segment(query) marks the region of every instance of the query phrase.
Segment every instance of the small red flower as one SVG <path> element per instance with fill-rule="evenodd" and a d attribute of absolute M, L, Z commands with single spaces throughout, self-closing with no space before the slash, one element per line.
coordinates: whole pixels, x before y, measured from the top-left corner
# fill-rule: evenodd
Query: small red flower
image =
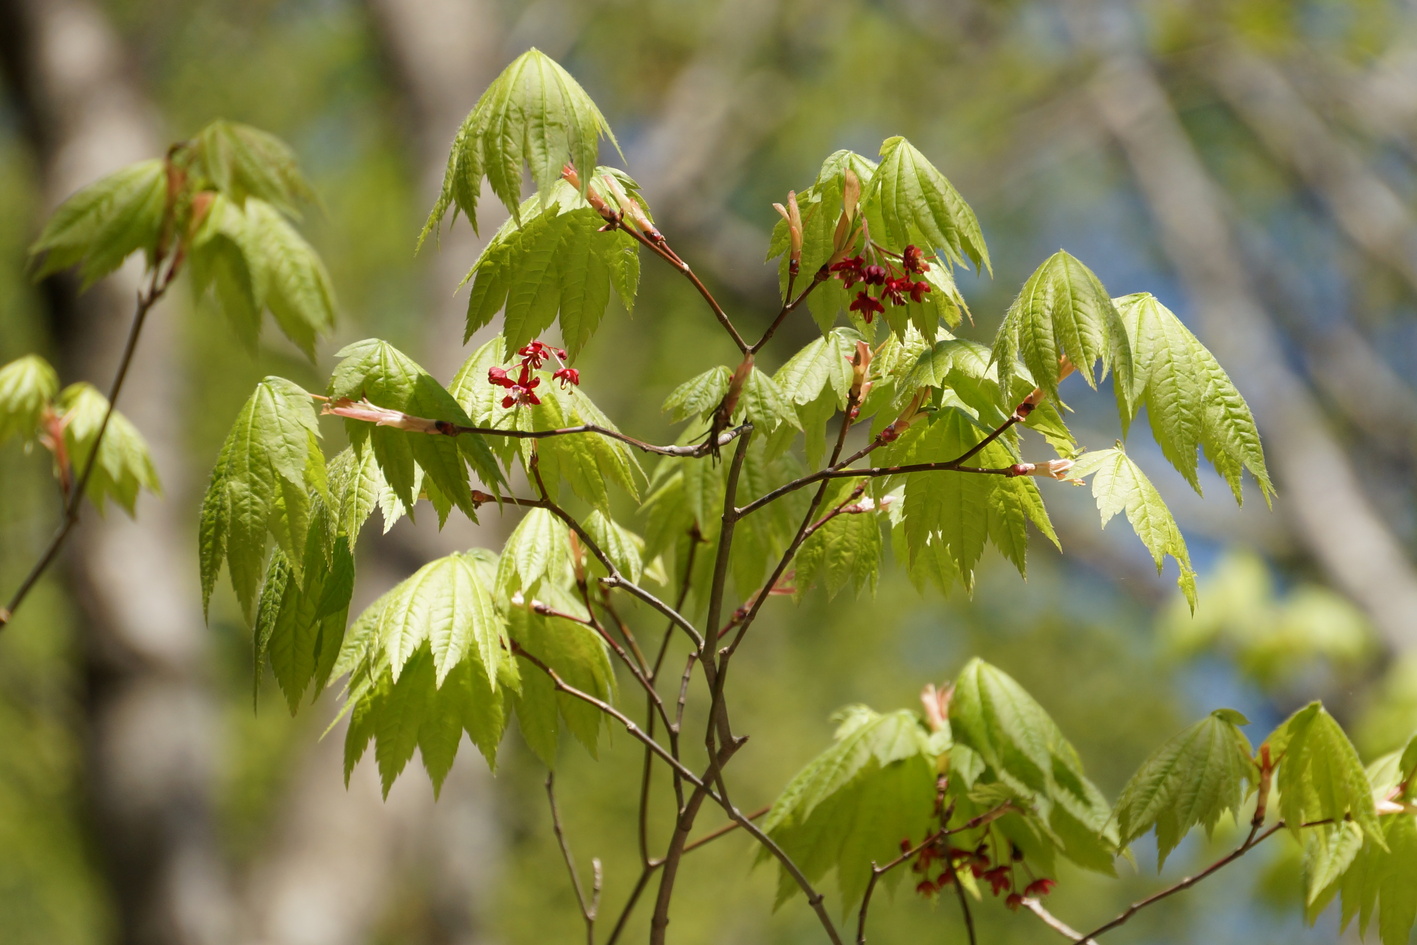
<path fill-rule="evenodd" d="M 1010 893 L 1006 898 L 1005 905 L 1012 911 L 1017 911 L 1022 904 L 1024 897 L 1017 893 Z"/>
<path fill-rule="evenodd" d="M 877 299 L 870 297 L 866 292 L 862 291 L 857 294 L 856 298 L 849 306 L 850 310 L 859 312 L 867 323 L 871 322 L 875 314 L 884 312 L 884 307 Z"/>
<path fill-rule="evenodd" d="M 553 373 L 553 379 L 559 381 L 564 390 L 568 383 L 574 386 L 578 386 L 580 382 L 579 370 L 570 368 L 563 368 Z"/>
<path fill-rule="evenodd" d="M 993 894 L 998 895 L 1001 891 L 1012 889 L 1012 883 L 1011 869 L 1007 866 L 998 866 L 983 872 L 980 877 L 989 882 Z"/>
<path fill-rule="evenodd" d="M 919 303 L 924 300 L 924 294 L 931 291 L 931 287 L 926 281 L 916 281 L 910 290 L 910 294 L 913 301 Z"/>
<path fill-rule="evenodd" d="M 845 287 L 849 288 L 857 282 L 862 281 L 864 277 L 862 269 L 864 258 L 860 256 L 855 256 L 840 261 L 830 267 L 830 271 L 836 274 L 842 281 Z"/>
<path fill-rule="evenodd" d="M 1048 895 L 1057 884 L 1054 880 L 1046 878 L 1041 878 L 1033 881 L 1025 888 L 1024 895 L 1032 897 L 1039 897 Z"/>
<path fill-rule="evenodd" d="M 885 283 L 888 274 L 886 269 L 879 265 L 870 265 L 864 267 L 862 270 L 863 281 L 869 285 L 881 285 Z"/>
<path fill-rule="evenodd" d="M 916 885 L 916 892 L 923 896 L 933 896 L 937 891 L 937 887 L 931 880 L 925 879 Z"/>
<path fill-rule="evenodd" d="M 912 244 L 906 246 L 902 254 L 902 262 L 907 272 L 920 274 L 929 270 L 930 264 L 925 261 L 925 254 L 921 249 Z"/>
<path fill-rule="evenodd" d="M 489 369 L 488 378 L 489 382 L 495 385 L 510 388 L 515 386 L 515 381 L 509 377 L 505 369 L 498 367 L 493 367 Z"/>

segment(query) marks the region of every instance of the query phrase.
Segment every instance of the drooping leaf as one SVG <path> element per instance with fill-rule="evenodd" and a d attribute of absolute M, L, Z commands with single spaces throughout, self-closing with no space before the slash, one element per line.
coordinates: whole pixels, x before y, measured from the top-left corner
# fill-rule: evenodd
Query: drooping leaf
<path fill-rule="evenodd" d="M 1078 754 L 1043 708 L 1010 676 L 977 658 L 961 669 L 950 704 L 950 722 L 955 741 L 977 753 L 994 777 L 1031 803 L 1038 825 L 1052 834 L 1063 854 L 1082 867 L 1113 875 L 1112 852 L 1118 843 L 1108 804 L 1084 773 Z"/>
<path fill-rule="evenodd" d="M 164 160 L 154 159 L 130 165 L 79 190 L 56 209 L 30 250 L 31 263 L 37 279 L 78 264 L 84 290 L 117 267 L 133 252 L 144 250 L 150 267 L 156 255 L 166 206 L 167 177 Z"/>
<path fill-rule="evenodd" d="M 544 581 L 554 586 L 568 579 L 570 574 L 569 528 L 548 509 L 530 509 L 508 538 L 499 561 L 497 587 L 500 594 L 508 598 L 519 592 L 529 599 L 538 592 Z"/>
<path fill-rule="evenodd" d="M 28 439 L 36 434 L 44 409 L 58 392 L 58 377 L 52 366 L 40 356 L 32 354 L 17 359 L 0 368 L 0 445 L 15 434 Z"/>
<path fill-rule="evenodd" d="M 497 749 L 508 720 L 505 705 L 505 690 L 494 687 L 473 655 L 452 667 L 440 686 L 435 683 L 435 660 L 426 644 L 411 656 L 397 682 L 389 669 L 358 680 L 349 690 L 350 722 L 345 741 L 345 782 L 372 740 L 385 796 L 417 748 L 437 794 L 450 769 L 464 731 L 493 767 Z"/>
<path fill-rule="evenodd" d="M 569 163 L 583 173 L 597 166 L 598 140 L 603 134 L 619 149 L 608 123 L 585 91 L 563 68 L 534 47 L 514 60 L 485 91 L 459 129 L 451 151 L 442 189 L 418 243 L 436 230 L 449 207 L 463 212 L 476 231 L 476 206 L 483 177 L 514 218 L 519 220 L 523 166 L 529 169 L 537 190 L 546 195 L 560 176 L 564 164 Z"/>
<path fill-rule="evenodd" d="M 1249 742 L 1236 726 L 1248 722 L 1234 710 L 1220 709 L 1175 736 L 1153 753 L 1130 779 L 1118 799 L 1116 810 L 1120 843 L 1126 845 L 1153 827 L 1157 830 L 1158 870 L 1188 831 L 1199 823 L 1209 833 L 1225 812 L 1238 814 L 1247 783 L 1254 783 L 1256 775 Z"/>
<path fill-rule="evenodd" d="M 1265 740 L 1279 764 L 1275 785 L 1279 793 L 1279 810 L 1286 823 L 1296 834 L 1304 823 L 1323 820 L 1338 822 L 1350 817 L 1368 836 L 1381 844 L 1383 834 L 1378 822 L 1370 782 L 1355 749 L 1340 726 L 1318 701 L 1294 713 Z"/>
<path fill-rule="evenodd" d="M 1093 475 L 1092 490 L 1100 512 L 1103 527 L 1117 512 L 1124 511 L 1131 526 L 1151 554 L 1160 574 L 1166 554 L 1172 556 L 1179 565 L 1178 583 L 1193 610 L 1195 606 L 1195 578 L 1184 539 L 1163 499 L 1139 467 L 1119 448 L 1086 453 L 1071 470 L 1078 477 Z"/>
<path fill-rule="evenodd" d="M 821 338 L 814 340 L 790 358 L 773 376 L 773 381 L 785 396 L 794 404 L 803 405 L 813 402 L 826 391 L 830 391 L 837 406 L 844 406 L 853 381 L 852 359 L 855 355 L 856 335 L 848 330 L 836 329 Z"/>
<path fill-rule="evenodd" d="M 1213 356 L 1171 311 L 1146 292 L 1114 299 L 1129 336 L 1134 363 L 1133 396 L 1120 402 L 1124 422 L 1130 422 L 1142 405 L 1146 407 L 1153 436 L 1172 465 L 1200 492 L 1197 470 L 1197 451 L 1202 448 L 1241 500 L 1240 475 L 1247 468 L 1256 479 L 1267 502 L 1273 494 L 1256 426 L 1248 405 Z"/>
<path fill-rule="evenodd" d="M 823 584 L 830 599 L 850 583 L 858 593 L 868 586 L 874 593 L 883 551 L 882 528 L 883 513 L 869 496 L 862 496 L 844 508 L 853 510 L 837 515 L 820 527 L 803 543 L 795 559 L 797 595 L 799 599 L 812 585 Z M 844 485 L 829 493 L 823 508 L 834 509 L 850 496 L 851 486 Z"/>
<path fill-rule="evenodd" d="M 464 279 L 473 283 L 469 296 L 465 342 L 477 329 L 491 322 L 499 310 L 505 310 L 505 357 L 545 332 L 559 318 L 562 338 L 572 361 L 596 330 L 610 300 L 612 287 L 627 308 L 632 307 L 638 280 L 638 244 L 622 230 L 602 232 L 604 221 L 569 184 L 559 180 L 549 191 L 527 201 L 516 219 L 509 220 L 498 230 Z"/>
<path fill-rule="evenodd" d="M 311 685 L 316 693 L 325 687 L 342 646 L 354 578 L 354 563 L 347 538 L 337 539 L 329 562 L 308 560 L 301 574 L 291 568 L 283 550 L 277 548 L 270 558 L 255 615 L 256 667 L 267 657 L 293 716 L 302 697 Z"/>
<path fill-rule="evenodd" d="M 455 437 L 411 432 L 350 419 L 345 424 L 355 451 L 372 448 L 387 483 L 407 509 L 414 505 L 415 467 L 439 493 L 475 521 L 466 462 L 470 460 L 481 481 L 495 490 L 502 482 L 501 473 L 481 434 L 466 434 Z M 346 346 L 338 355 L 343 359 L 330 379 L 330 398 L 357 400 L 365 397 L 373 404 L 414 416 L 468 426 L 473 424 L 454 397 L 416 363 L 384 341 L 370 340 Z"/>
<path fill-rule="evenodd" d="M 210 291 L 241 340 L 253 349 L 259 336 L 261 311 L 269 309 L 281 331 L 311 359 L 317 336 L 330 332 L 334 323 L 334 300 L 331 279 L 316 252 L 274 206 L 253 196 L 240 205 L 219 195 L 211 204 L 205 221 L 191 242 L 188 254 L 195 294 L 200 297 Z"/>
<path fill-rule="evenodd" d="M 942 252 L 956 265 L 967 257 L 977 270 L 992 271 L 987 249 L 975 214 L 951 183 L 916 149 L 902 137 L 891 137 L 882 144 L 879 163 L 864 198 L 869 209 L 878 208 L 884 227 L 879 230 L 873 228 L 873 235 L 897 252 L 912 244 Z"/>
<path fill-rule="evenodd" d="M 239 601 L 249 621 L 255 607 L 257 587 L 264 570 L 267 536 L 273 534 L 290 561 L 299 561 L 304 551 L 309 512 L 311 476 L 324 480 L 324 463 L 315 441 L 318 431 L 310 395 L 292 382 L 273 376 L 261 381 L 238 415 L 221 450 L 202 505 L 199 543 L 204 604 L 206 608 L 222 563 L 226 563 Z"/>
<path fill-rule="evenodd" d="M 615 680 L 605 645 L 595 631 L 580 622 L 537 614 L 526 608 L 513 606 L 509 614 L 512 637 L 523 650 L 555 672 L 564 683 L 603 702 L 612 703 L 615 696 Z M 552 679 L 541 669 L 519 655 L 521 690 L 515 702 L 520 728 L 530 747 L 547 766 L 553 768 L 561 721 L 594 757 L 609 719 L 597 708 L 573 696 L 556 692 Z M 581 608 L 563 592 L 548 586 L 537 592 L 551 606 L 564 613 L 583 615 Z"/>
<path fill-rule="evenodd" d="M 1006 314 L 993 346 L 992 361 L 1009 369 L 1019 356 L 1041 388 L 1055 398 L 1058 390 L 1060 358 L 1065 355 L 1090 386 L 1097 386 L 1096 364 L 1101 361 L 1103 378 L 1109 369 L 1115 372 L 1118 401 L 1127 401 L 1133 388 L 1132 355 L 1122 318 L 1100 281 L 1084 264 L 1060 249 L 1032 274 Z"/>
<path fill-rule="evenodd" d="M 900 838 L 921 836 L 928 828 L 934 804 L 936 760 L 929 735 L 914 714 L 903 710 L 880 715 L 861 705 L 841 710 L 835 718 L 840 723 L 834 743 L 795 775 L 774 804 L 762 826 L 813 883 L 835 868 L 845 911 L 860 900 L 874 863 L 883 863 L 898 855 Z M 783 870 L 779 884 L 779 905 L 798 888 Z"/>
<path fill-rule="evenodd" d="M 300 172 L 293 153 L 287 144 L 275 136 L 251 126 L 225 120 L 215 120 L 205 127 L 193 138 L 191 152 L 191 169 L 240 207 L 252 196 L 288 215 L 295 216 L 299 203 L 314 200 L 313 190 Z"/>
<path fill-rule="evenodd" d="M 710 369 L 681 384 L 672 391 L 664 402 L 662 410 L 669 413 L 674 423 L 709 413 L 716 409 L 728 392 L 731 375 L 730 369 L 721 365 Z"/>
<path fill-rule="evenodd" d="M 160 491 L 159 479 L 144 438 L 126 417 L 114 410 L 104 432 L 86 489 L 87 498 L 102 512 L 105 498 L 112 499 L 132 517 L 139 491 L 143 489 L 156 493 Z M 109 406 L 108 399 L 87 383 L 79 382 L 64 388 L 54 405 L 64 424 L 64 438 L 75 480 L 88 464 Z"/>

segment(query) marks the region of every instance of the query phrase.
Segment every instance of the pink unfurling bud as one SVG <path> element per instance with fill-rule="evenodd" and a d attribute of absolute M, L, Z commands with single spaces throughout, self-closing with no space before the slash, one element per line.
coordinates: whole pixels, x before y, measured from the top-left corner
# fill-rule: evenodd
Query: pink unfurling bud
<path fill-rule="evenodd" d="M 1075 461 L 1068 459 L 1055 459 L 1036 464 L 1032 463 L 1018 463 L 1010 467 L 1010 476 L 1045 476 L 1061 481 L 1067 481 L 1080 482 L 1081 480 L 1072 479 L 1068 474 L 1075 465 Z"/>
<path fill-rule="evenodd" d="M 920 419 L 925 413 L 922 409 L 924 403 L 930 392 L 930 387 L 920 387 L 900 415 L 879 434 L 879 439 L 886 443 L 892 442 L 900 437 L 909 427 Z"/>
<path fill-rule="evenodd" d="M 948 724 L 949 707 L 953 691 L 953 686 L 948 685 L 938 688 L 931 684 L 927 684 L 922 691 L 920 696 L 925 713 L 927 724 L 932 732 L 943 730 Z"/>
<path fill-rule="evenodd" d="M 345 397 L 325 403 L 321 411 L 322 415 L 334 415 L 414 432 L 433 434 L 445 432 L 439 424 L 447 422 L 408 415 L 400 411 L 376 406 L 365 399 L 355 402 Z"/>

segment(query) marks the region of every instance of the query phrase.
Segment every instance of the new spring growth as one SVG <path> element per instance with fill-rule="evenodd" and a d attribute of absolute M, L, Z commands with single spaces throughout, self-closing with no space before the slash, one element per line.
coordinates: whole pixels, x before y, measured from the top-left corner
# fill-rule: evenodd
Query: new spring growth
<path fill-rule="evenodd" d="M 873 351 L 865 341 L 857 341 L 855 354 L 851 361 L 853 374 L 850 392 L 850 401 L 853 405 L 851 412 L 850 419 L 854 421 L 859 413 L 860 405 L 869 393 L 872 383 L 869 377 L 869 368 L 873 355 Z"/>
<path fill-rule="evenodd" d="M 374 405 L 364 398 L 356 402 L 346 397 L 325 402 L 321 411 L 322 415 L 333 415 L 413 432 L 429 434 L 446 434 L 450 426 L 448 422 L 409 415 L 400 411 Z"/>
<path fill-rule="evenodd" d="M 1075 463 L 1072 459 L 1055 459 L 1039 463 L 1017 463 L 1010 467 L 1009 472 L 1010 477 L 1025 476 L 1045 476 L 1061 481 L 1068 481 L 1078 485 L 1083 485 L 1085 481 L 1068 476 Z"/>
<path fill-rule="evenodd" d="M 849 168 L 844 171 L 843 190 L 843 212 L 838 220 L 833 239 L 833 252 L 826 265 L 830 267 L 848 256 L 862 234 L 863 228 L 855 225 L 861 189 L 860 180 L 854 172 Z"/>
<path fill-rule="evenodd" d="M 889 443 L 895 441 L 913 424 L 922 418 L 926 413 L 923 407 L 930 394 L 930 387 L 920 387 L 910 401 L 894 421 L 881 431 L 877 438 L 883 443 Z"/>
<path fill-rule="evenodd" d="M 800 212 L 796 197 L 795 191 L 789 191 L 786 207 L 778 203 L 773 203 L 774 207 L 788 224 L 788 228 L 790 240 L 789 263 L 789 274 L 795 276 L 799 273 L 803 242 L 803 230 Z"/>
<path fill-rule="evenodd" d="M 953 685 L 947 685 L 938 688 L 933 684 L 927 684 L 923 689 L 920 696 L 924 711 L 927 725 L 932 732 L 942 731 L 948 726 L 949 706 L 953 691 Z"/>
<path fill-rule="evenodd" d="M 1017 406 L 1012 419 L 1023 421 L 1042 401 L 1047 394 L 1040 388 L 1036 388 Z M 1075 371 L 1075 367 L 1066 354 L 1059 358 L 1059 369 L 1058 380 L 1059 384 Z"/>
<path fill-rule="evenodd" d="M 608 225 L 618 225 L 620 221 L 620 213 L 608 203 L 593 184 L 588 184 L 583 191 L 579 176 L 573 165 L 568 163 L 563 166 L 562 175 L 563 179 L 585 195 L 587 202 L 606 220 Z"/>

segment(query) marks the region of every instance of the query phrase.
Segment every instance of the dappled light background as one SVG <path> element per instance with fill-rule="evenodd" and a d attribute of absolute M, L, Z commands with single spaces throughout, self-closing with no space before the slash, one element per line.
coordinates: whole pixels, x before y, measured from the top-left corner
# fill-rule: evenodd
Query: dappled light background
<path fill-rule="evenodd" d="M 1217 706 L 1241 709 L 1255 741 L 1294 708 L 1321 697 L 1370 757 L 1398 746 L 1417 726 L 1417 389 L 1417 14 L 1407 2 L 845 0 L 0 0 L 0 364 L 36 350 L 60 367 L 62 382 L 109 383 L 137 278 L 125 269 L 85 296 L 63 277 L 30 285 L 25 252 L 48 212 L 78 186 L 224 117 L 272 130 L 294 146 L 321 199 L 305 225 L 333 273 L 341 321 L 314 365 L 274 335 L 249 353 L 215 313 L 180 291 L 157 309 L 122 407 L 151 440 L 165 489 L 139 502 L 137 521 L 88 513 L 60 567 L 0 637 L 0 941 L 7 943 L 532 943 L 583 934 L 550 827 L 539 765 L 510 733 L 493 775 L 466 744 L 438 801 L 414 764 L 384 801 L 368 759 L 344 786 L 335 691 L 291 719 L 269 678 L 252 698 L 251 638 L 231 597 L 218 596 L 204 625 L 197 589 L 196 510 L 222 437 L 255 381 L 274 373 L 320 389 L 343 343 L 385 336 L 446 382 L 461 363 L 465 295 L 454 292 L 482 243 L 461 219 L 415 257 L 414 240 L 436 196 L 452 134 L 487 82 L 531 45 L 565 64 L 602 107 L 661 227 L 752 336 L 777 313 L 776 269 L 763 261 L 777 201 L 811 183 L 824 156 L 841 147 L 873 155 L 884 137 L 904 134 L 945 173 L 977 210 L 996 267 L 992 278 L 960 275 L 975 321 L 961 333 L 988 342 L 1026 275 L 1060 246 L 1093 268 L 1114 296 L 1149 290 L 1178 313 L 1227 368 L 1256 413 L 1279 495 L 1270 511 L 1251 482 L 1239 510 L 1219 477 L 1203 478 L 1204 501 L 1167 467 L 1141 421 L 1126 442 L 1177 512 L 1202 581 L 1195 617 L 1124 525 L 1099 531 L 1089 491 L 1044 481 L 1066 557 L 1037 541 L 1025 583 L 1000 559 L 988 560 L 972 599 L 919 592 L 888 566 L 874 592 L 771 602 L 739 661 L 737 727 L 753 734 L 732 771 L 741 808 L 760 808 L 830 739 L 832 711 L 853 701 L 893 710 L 979 654 L 1019 679 L 1058 720 L 1109 797 L 1160 740 Z M 584 388 L 624 430 L 658 443 L 679 435 L 658 408 L 674 384 L 737 354 L 695 294 L 648 258 L 633 317 L 614 307 L 579 362 Z M 1336 916 L 1301 927 L 1298 859 L 1275 847 L 1245 858 L 1221 879 L 1144 913 L 1115 937 L 1156 942 L 1333 941 Z M 798 900 L 772 910 L 773 875 L 742 838 L 728 838 L 690 857 L 671 932 L 677 942 L 816 942 L 821 930 Z M 633 817 L 640 749 L 617 735 L 597 762 L 566 743 L 556 777 L 576 857 L 604 859 L 606 902 L 621 900 L 637 872 Z M 46 457 L 0 447 L 0 586 L 7 595 L 35 559 L 60 512 Z M 423 516 L 361 546 L 360 607 L 438 553 L 474 545 L 498 547 L 511 526 L 488 508 L 477 526 Z M 1145 840 L 1121 884 L 1064 871 L 1050 907 L 1085 928 L 1160 885 Z M 916 899 L 906 885 L 873 918 L 873 940 L 963 940 L 956 904 Z M 1109 390 L 1063 387 L 1080 441 L 1101 449 L 1123 435 Z M 979 911 L 983 941 L 1042 941 L 1054 933 L 989 901 Z M 818 331 L 804 311 L 763 358 L 773 368 Z M 1213 843 L 1186 842 L 1166 870 L 1182 876 L 1231 838 L 1223 826 Z"/>

